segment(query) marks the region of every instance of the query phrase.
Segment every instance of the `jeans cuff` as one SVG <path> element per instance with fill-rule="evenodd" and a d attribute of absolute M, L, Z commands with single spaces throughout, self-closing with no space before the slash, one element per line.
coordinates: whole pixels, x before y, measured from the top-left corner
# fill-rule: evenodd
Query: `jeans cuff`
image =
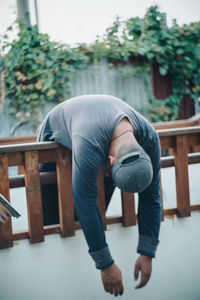
<path fill-rule="evenodd" d="M 105 247 L 99 250 L 93 252 L 89 251 L 90 256 L 92 257 L 95 262 L 96 268 L 99 269 L 104 269 L 108 267 L 114 263 L 114 261 L 110 253 L 108 246 Z"/>
<path fill-rule="evenodd" d="M 140 235 L 137 249 L 137 253 L 139 253 L 145 255 L 150 256 L 154 258 L 155 258 L 156 248 L 157 250 L 157 245 L 159 244 L 159 240 L 158 240 L 155 238 L 148 236 L 144 235 Z"/>

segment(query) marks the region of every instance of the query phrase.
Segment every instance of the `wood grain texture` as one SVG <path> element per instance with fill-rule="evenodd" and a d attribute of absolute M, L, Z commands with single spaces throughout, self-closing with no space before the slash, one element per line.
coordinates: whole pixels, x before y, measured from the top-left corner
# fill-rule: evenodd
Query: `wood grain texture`
<path fill-rule="evenodd" d="M 39 153 L 39 161 L 40 163 L 55 162 L 56 160 L 56 153 L 55 149 L 46 149 L 44 150 L 40 150 Z"/>
<path fill-rule="evenodd" d="M 200 113 L 198 114 L 197 114 L 188 119 L 177 120 L 175 121 L 170 121 L 160 122 L 152 123 L 153 126 L 156 130 L 163 129 L 179 128 L 195 126 L 200 126 Z"/>
<path fill-rule="evenodd" d="M 8 159 L 8 166 L 24 165 L 24 153 L 22 152 L 17 151 L 12 153 L 7 153 Z"/>
<path fill-rule="evenodd" d="M 122 223 L 124 227 L 132 226 L 137 224 L 137 220 L 135 210 L 134 195 L 133 193 L 121 192 L 122 208 Z"/>
<path fill-rule="evenodd" d="M 97 191 L 98 189 L 97 197 L 97 204 L 98 208 L 102 221 L 104 225 L 104 229 L 106 229 L 106 221 L 105 212 L 106 214 L 105 199 L 104 182 L 104 171 L 102 167 L 100 167 L 98 171 L 97 180 Z"/>
<path fill-rule="evenodd" d="M 160 139 L 161 148 L 164 149 L 174 148 L 175 146 L 175 137 L 173 136 L 165 136 L 163 137 L 161 136 L 159 137 Z"/>
<path fill-rule="evenodd" d="M 25 136 L 23 137 L 10 137 L 0 138 L 0 145 L 11 145 L 16 144 L 27 143 L 36 142 L 36 136 Z"/>
<path fill-rule="evenodd" d="M 59 144 L 55 142 L 49 141 L 45 141 L 47 142 L 42 142 L 28 143 L 22 144 L 4 145 L 0 146 L 0 153 L 8 153 L 26 151 L 42 150 L 45 149 L 54 149 L 59 148 Z"/>
<path fill-rule="evenodd" d="M 10 202 L 9 186 L 8 167 L 8 160 L 7 155 L 0 155 L 0 193 Z M 11 223 L 11 219 L 10 219 L 4 224 L 0 224 L 0 249 L 12 247 L 13 246 L 12 227 Z"/>
<path fill-rule="evenodd" d="M 57 158 L 56 162 L 57 174 L 58 195 L 59 211 L 59 215 L 61 234 L 62 237 L 66 237 L 73 236 L 75 235 L 74 214 L 74 208 L 72 192 L 72 164 L 71 151 L 66 148 L 62 147 L 60 147 L 56 152 Z"/>
<path fill-rule="evenodd" d="M 176 146 L 174 154 L 174 160 L 176 176 L 176 187 L 177 203 L 178 215 L 179 217 L 183 217 L 190 216 L 190 199 L 189 188 L 188 167 L 188 158 L 187 156 L 188 152 L 187 137 L 185 136 L 177 136 L 176 139 Z"/>
<path fill-rule="evenodd" d="M 43 221 L 42 208 L 41 194 L 40 183 L 39 166 L 38 151 L 31 151 L 29 152 L 25 152 L 25 179 L 26 195 L 27 201 L 28 217 L 29 235 L 31 244 L 32 243 L 40 242 L 44 241 Z"/>

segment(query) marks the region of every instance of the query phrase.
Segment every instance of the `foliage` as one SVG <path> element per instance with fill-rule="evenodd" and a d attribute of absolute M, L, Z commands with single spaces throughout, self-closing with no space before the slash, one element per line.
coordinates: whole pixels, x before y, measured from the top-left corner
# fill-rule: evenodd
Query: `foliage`
<path fill-rule="evenodd" d="M 5 80 L 7 87 L 7 99 L 12 113 L 22 120 L 29 119 L 33 121 L 37 119 L 38 110 L 42 108 L 46 101 L 52 102 L 61 102 L 69 92 L 69 88 L 70 82 L 76 69 L 85 68 L 91 60 L 96 65 L 101 56 L 106 56 L 111 67 L 125 64 L 137 66 L 133 71 L 128 70 L 128 73 L 124 73 L 123 68 L 118 67 L 120 75 L 126 77 L 134 76 L 138 74 L 148 74 L 151 64 L 158 63 L 160 74 L 164 76 L 169 75 L 172 80 L 172 94 L 164 100 L 159 100 L 154 97 L 148 83 L 146 84 L 150 102 L 148 109 L 149 118 L 153 121 L 176 119 L 178 115 L 178 105 L 184 94 L 188 94 L 195 100 L 200 94 L 200 22 L 193 23 L 186 25 L 180 26 L 174 22 L 172 26 L 168 27 L 166 23 L 165 14 L 161 13 L 157 6 L 153 6 L 148 9 L 144 18 L 131 18 L 123 22 L 117 17 L 111 27 L 107 28 L 106 33 L 101 37 L 98 36 L 95 42 L 91 45 L 81 44 L 74 48 L 49 41 L 49 37 L 38 32 L 37 27 L 28 27 L 19 23 L 20 30 L 18 39 L 9 44 L 4 44 L 11 49 L 2 56 L 1 66 L 4 70 Z"/>
<path fill-rule="evenodd" d="M 157 63 L 159 64 L 159 71 L 162 76 L 169 75 L 172 80 L 172 94 L 164 100 L 158 100 L 153 95 L 148 85 L 147 87 L 150 103 L 149 112 L 149 116 L 152 121 L 164 121 L 172 119 L 177 119 L 178 115 L 178 104 L 185 94 L 189 94 L 192 99 L 197 99 L 200 94 L 200 22 L 192 23 L 187 25 L 179 26 L 176 22 L 169 28 L 166 23 L 165 15 L 159 11 L 157 6 L 151 6 L 148 10 L 144 18 L 131 18 L 124 22 L 120 22 L 118 18 L 111 27 L 107 29 L 107 33 L 105 34 L 102 42 L 96 40 L 95 45 L 103 47 L 107 49 L 107 56 L 111 61 L 116 60 L 127 62 L 134 62 L 134 64 L 138 62 L 141 69 L 146 65 Z"/>
<path fill-rule="evenodd" d="M 88 58 L 78 50 L 72 49 L 68 46 L 49 41 L 48 35 L 39 33 L 37 27 L 38 26 L 29 27 L 19 22 L 19 29 L 18 39 L 13 41 L 12 43 L 7 42 L 3 50 L 8 47 L 11 49 L 2 57 L 1 65 L 2 64 L 4 71 L 5 80 L 7 87 L 7 102 L 11 113 L 22 122 L 29 121 L 34 125 L 37 124 L 38 114 L 46 102 L 61 102 L 69 93 L 69 85 L 75 70 L 87 66 Z M 4 38 L 8 39 L 5 35 Z"/>

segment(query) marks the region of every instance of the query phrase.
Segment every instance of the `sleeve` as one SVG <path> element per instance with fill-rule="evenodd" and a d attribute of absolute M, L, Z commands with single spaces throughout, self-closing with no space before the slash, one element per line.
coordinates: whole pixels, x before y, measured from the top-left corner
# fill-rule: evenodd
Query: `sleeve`
<path fill-rule="evenodd" d="M 75 136 L 73 139 L 73 145 L 72 176 L 72 189 L 74 201 L 75 211 L 84 233 L 89 249 L 89 253 L 95 262 L 98 269 L 103 269 L 109 267 L 114 261 L 110 254 L 108 246 L 106 242 L 104 228 L 97 206 L 96 201 L 97 195 L 97 191 L 96 182 L 98 170 L 101 164 L 102 160 L 102 155 L 91 143 L 79 136 Z"/>
<path fill-rule="evenodd" d="M 158 237 L 159 239 L 159 234 L 161 219 L 161 210 L 160 187 L 160 145 L 158 136 L 157 136 L 155 144 L 146 150 L 151 159 L 153 167 L 153 178 L 151 184 L 144 191 L 139 194 L 138 213 L 138 218 L 139 238 L 137 250 L 137 253 L 153 257 L 155 257 L 157 246 L 159 242 Z"/>

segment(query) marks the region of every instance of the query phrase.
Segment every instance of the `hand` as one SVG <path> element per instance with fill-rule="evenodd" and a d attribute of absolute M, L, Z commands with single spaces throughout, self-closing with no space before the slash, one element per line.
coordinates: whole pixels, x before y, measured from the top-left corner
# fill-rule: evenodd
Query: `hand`
<path fill-rule="evenodd" d="M 152 257 L 151 257 L 144 255 L 140 255 L 136 261 L 135 266 L 134 277 L 135 281 L 138 280 L 139 272 L 140 270 L 141 274 L 141 278 L 140 283 L 134 288 L 140 288 L 146 285 L 150 278 L 152 269 Z"/>
<path fill-rule="evenodd" d="M 11 214 L 9 210 L 0 202 L 0 223 L 5 223 L 10 216 L 11 218 Z"/>
<path fill-rule="evenodd" d="M 115 296 L 122 295 L 123 293 L 124 288 L 123 287 L 121 271 L 119 269 L 115 264 L 112 264 L 111 266 L 103 270 L 101 270 L 102 283 L 103 283 L 105 291 L 111 294 L 115 293 L 114 294 Z"/>

